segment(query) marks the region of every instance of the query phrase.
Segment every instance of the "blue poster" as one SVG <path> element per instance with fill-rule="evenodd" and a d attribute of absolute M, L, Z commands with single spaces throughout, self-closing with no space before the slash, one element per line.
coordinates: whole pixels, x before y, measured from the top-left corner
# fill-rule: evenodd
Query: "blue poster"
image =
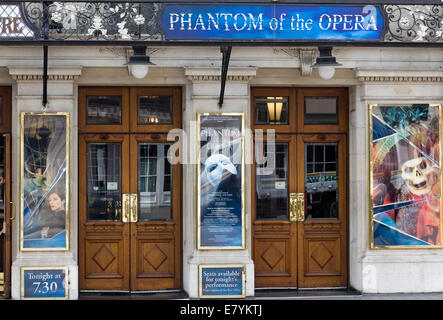
<path fill-rule="evenodd" d="M 68 248 L 67 220 L 68 206 L 67 190 L 68 182 L 67 129 L 68 113 L 52 113 L 42 114 L 22 113 L 22 130 L 21 137 L 23 150 L 21 163 L 22 177 L 21 185 L 22 191 L 21 250 L 56 249 L 63 250 Z"/>
<path fill-rule="evenodd" d="M 210 247 L 221 248 L 243 247 L 243 232 L 242 175 L 242 163 L 243 159 L 242 142 L 242 133 L 243 119 L 242 115 L 200 115 L 200 146 L 199 205 L 200 219 L 199 248 L 206 248 Z"/>
<path fill-rule="evenodd" d="M 166 40 L 283 40 L 350 40 L 354 41 L 363 40 L 381 40 L 384 27 L 383 16 L 379 7 L 375 6 L 349 6 L 269 5 L 187 5 L 165 5 L 161 18 L 161 24 Z"/>
<path fill-rule="evenodd" d="M 24 269 L 22 274 L 23 278 L 23 285 L 22 298 L 27 299 L 62 299 L 67 298 L 66 289 L 66 279 L 67 273 L 65 268 L 60 269 Z"/>
<path fill-rule="evenodd" d="M 200 294 L 201 297 L 235 297 L 244 296 L 243 279 L 244 267 L 210 267 L 202 266 L 200 274 L 200 285 L 201 283 Z"/>

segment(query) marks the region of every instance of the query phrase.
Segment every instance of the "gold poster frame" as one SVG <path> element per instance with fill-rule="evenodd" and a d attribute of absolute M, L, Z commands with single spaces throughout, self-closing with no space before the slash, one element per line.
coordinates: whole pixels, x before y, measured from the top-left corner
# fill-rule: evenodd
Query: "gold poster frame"
<path fill-rule="evenodd" d="M 70 247 L 70 179 L 70 112 L 20 112 L 20 161 L 19 186 L 20 202 L 19 206 L 20 210 L 20 222 L 19 226 L 20 244 L 20 251 L 69 251 Z M 24 248 L 24 228 L 23 224 L 24 220 L 23 214 L 24 208 L 24 137 L 24 118 L 29 115 L 34 116 L 65 116 L 65 133 L 66 137 L 65 142 L 65 149 L 66 153 L 65 158 L 66 162 L 65 191 L 66 231 L 66 246 L 54 248 L 47 247 L 39 248 Z"/>
<path fill-rule="evenodd" d="M 206 112 L 202 113 L 197 113 L 197 145 L 196 172 L 197 178 L 196 191 L 197 195 L 196 200 L 196 215 L 197 225 L 195 238 L 196 240 L 198 250 L 242 250 L 246 248 L 245 206 L 245 138 L 245 117 L 244 113 L 232 112 Z M 201 116 L 241 116 L 241 130 L 242 134 L 241 143 L 242 143 L 241 150 L 241 202 L 241 222 L 242 226 L 241 231 L 242 242 L 241 246 L 201 246 L 201 202 L 200 177 L 201 155 L 200 145 L 201 141 Z"/>
<path fill-rule="evenodd" d="M 246 268 L 245 264 L 200 264 L 198 270 L 198 294 L 199 298 L 214 298 L 218 299 L 229 298 L 245 298 L 246 296 Z M 203 295 L 202 280 L 202 272 L 203 268 L 241 268 L 242 270 L 242 294 L 240 295 Z"/>
<path fill-rule="evenodd" d="M 396 104 L 389 104 L 379 103 L 377 104 L 368 104 L 368 120 L 369 124 L 368 129 L 368 171 L 368 182 L 367 186 L 369 217 L 368 221 L 369 229 L 368 239 L 369 249 L 377 250 L 384 249 L 390 250 L 395 249 L 432 249 L 443 248 L 443 221 L 441 212 L 443 207 L 443 185 L 442 176 L 443 178 L 441 167 L 443 157 L 442 153 L 443 151 L 442 144 L 442 105 L 437 103 L 428 103 L 429 107 L 438 107 L 439 123 L 439 144 L 440 148 L 439 153 L 440 177 L 440 245 L 434 245 L 374 245 L 374 229 L 373 206 L 373 192 L 372 188 L 373 182 L 373 159 L 372 161 L 373 154 L 372 150 L 373 136 L 373 132 L 372 111 L 374 107 L 400 107 L 398 106 L 410 107 L 416 104 L 410 104 L 412 103 L 404 104 L 400 103 Z"/>
<path fill-rule="evenodd" d="M 69 280 L 68 282 L 69 276 L 69 271 L 68 267 L 21 267 L 20 277 L 20 299 L 23 300 L 68 300 L 69 298 Z M 64 283 L 65 287 L 65 297 L 51 298 L 50 297 L 46 298 L 41 297 L 35 298 L 25 298 L 24 285 L 24 272 L 27 270 L 63 270 L 65 273 Z"/>

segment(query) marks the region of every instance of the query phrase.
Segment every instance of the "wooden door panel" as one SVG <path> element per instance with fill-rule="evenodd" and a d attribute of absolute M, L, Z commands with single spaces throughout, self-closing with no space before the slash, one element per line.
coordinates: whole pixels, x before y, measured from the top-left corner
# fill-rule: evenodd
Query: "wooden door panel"
<path fill-rule="evenodd" d="M 181 167 L 179 163 L 170 167 L 172 177 L 170 202 L 168 206 L 170 215 L 165 216 L 165 221 L 158 220 L 157 216 L 151 219 L 147 216 L 141 217 L 141 205 L 138 206 L 139 210 L 138 214 L 139 218 L 137 222 L 131 224 L 131 289 L 135 291 L 179 289 L 181 285 L 181 217 Z M 162 134 L 139 134 L 131 136 L 131 193 L 137 194 L 139 205 L 141 201 L 139 179 L 142 175 L 139 166 L 142 162 L 139 153 L 139 146 L 145 144 L 159 146 L 157 150 L 159 156 L 164 144 L 171 144 L 167 140 L 167 136 Z M 158 158 L 157 165 L 165 159 Z M 164 172 L 164 168 L 155 173 Z"/>
<path fill-rule="evenodd" d="M 123 279 L 125 276 L 125 271 L 124 266 L 121 262 L 120 252 L 124 245 L 120 239 L 107 239 L 106 241 L 101 238 L 96 239 L 92 238 L 93 239 L 88 238 L 86 241 L 86 279 L 95 278 L 116 278 Z"/>
<path fill-rule="evenodd" d="M 330 188 L 337 191 L 338 204 L 334 201 L 337 212 L 328 218 L 310 217 L 313 212 L 308 209 L 308 202 L 306 198 L 310 196 L 309 192 L 312 192 L 313 188 L 307 188 L 305 184 L 313 180 L 305 180 L 306 165 L 299 166 L 297 174 L 298 178 L 298 190 L 305 193 L 305 221 L 301 222 L 298 235 L 299 251 L 299 287 L 303 288 L 320 287 L 343 287 L 347 285 L 347 254 L 346 241 L 347 219 L 347 163 L 346 159 L 347 149 L 345 135 L 335 134 L 328 135 L 304 135 L 298 137 L 298 148 L 306 160 L 305 144 L 319 146 L 332 145 L 336 146 L 336 162 L 335 173 L 337 189 Z M 317 185 L 318 190 L 313 192 L 327 192 L 321 185 Z M 325 174 L 324 181 L 328 181 Z M 317 159 L 318 163 L 324 161 Z"/>
<path fill-rule="evenodd" d="M 304 246 L 305 254 L 304 258 L 305 272 L 303 276 L 307 277 L 310 276 L 340 276 L 342 270 L 341 265 L 340 248 L 341 250 L 340 235 L 314 234 L 304 234 Z"/>
<path fill-rule="evenodd" d="M 258 277 L 265 276 L 290 276 L 290 272 L 289 268 L 290 264 L 288 253 L 290 250 L 290 237 L 283 238 L 281 235 L 282 240 L 278 240 L 279 236 L 274 236 L 271 239 L 267 238 L 263 238 L 257 234 L 255 242 L 256 252 L 255 251 L 256 270 L 256 274 Z"/>
<path fill-rule="evenodd" d="M 108 216 L 98 220 L 93 219 L 89 220 L 88 213 L 88 204 L 91 200 L 88 196 L 88 184 L 92 183 L 88 179 L 88 144 L 105 145 L 109 144 L 120 145 L 120 175 L 120 194 L 127 193 L 129 189 L 129 160 L 122 156 L 129 153 L 129 136 L 119 134 L 113 135 L 105 134 L 89 134 L 80 136 L 79 143 L 79 222 L 80 229 L 79 236 L 79 281 L 81 290 L 129 290 L 129 256 L 130 250 L 129 241 L 130 224 L 122 222 L 122 214 L 115 205 L 118 201 L 112 201 L 113 205 L 99 210 L 106 210 Z M 101 161 L 111 167 L 118 167 L 117 162 L 110 164 L 112 159 L 104 157 Z M 103 185 L 106 190 L 114 190 L 116 181 L 108 185 L 109 181 L 105 180 Z M 99 197 L 93 194 L 93 202 Z M 102 175 L 109 178 L 109 174 Z M 106 198 L 110 195 L 106 193 Z"/>

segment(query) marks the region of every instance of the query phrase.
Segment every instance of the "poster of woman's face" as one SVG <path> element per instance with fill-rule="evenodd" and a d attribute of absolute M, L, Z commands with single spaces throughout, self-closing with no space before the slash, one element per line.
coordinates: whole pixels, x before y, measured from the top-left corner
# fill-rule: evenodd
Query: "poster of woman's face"
<path fill-rule="evenodd" d="M 441 246 L 441 226 L 440 203 L 441 195 L 440 148 L 440 123 L 441 111 L 439 105 L 410 105 L 408 106 L 372 106 L 371 113 L 372 122 L 371 143 L 371 158 L 372 225 L 373 247 L 400 246 Z"/>
<path fill-rule="evenodd" d="M 28 113 L 21 113 L 21 120 L 22 128 L 21 135 L 21 211 L 22 216 L 21 223 L 21 250 L 66 250 L 68 246 L 67 217 L 68 219 L 68 170 L 69 166 L 67 153 L 68 147 L 68 133 L 69 113 L 48 113 L 44 114 Z"/>

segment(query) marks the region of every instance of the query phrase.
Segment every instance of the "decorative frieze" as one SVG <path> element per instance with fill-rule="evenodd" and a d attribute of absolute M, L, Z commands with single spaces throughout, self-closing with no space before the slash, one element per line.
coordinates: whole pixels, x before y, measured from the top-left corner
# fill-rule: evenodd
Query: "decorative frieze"
<path fill-rule="evenodd" d="M 9 73 L 15 81 L 43 81 L 43 68 L 39 67 L 30 67 L 14 66 L 10 66 L 9 69 Z M 76 81 L 81 74 L 81 67 L 51 67 L 48 71 L 48 81 Z"/>
<path fill-rule="evenodd" d="M 416 82 L 416 83 L 443 82 L 443 71 L 430 71 L 422 70 L 424 71 L 406 70 L 356 70 L 356 76 L 359 82 Z"/>
<path fill-rule="evenodd" d="M 187 79 L 193 82 L 200 82 L 221 81 L 221 70 L 218 68 L 185 68 L 185 75 Z M 256 68 L 234 68 L 229 68 L 226 80 L 236 82 L 248 82 L 254 78 L 256 74 Z"/>
<path fill-rule="evenodd" d="M 12 75 L 12 78 L 17 81 L 39 81 L 43 80 L 43 75 L 27 74 L 21 74 L 17 75 Z M 79 75 L 59 75 L 53 74 L 55 75 L 48 75 L 48 81 L 74 81 L 78 79 Z"/>

